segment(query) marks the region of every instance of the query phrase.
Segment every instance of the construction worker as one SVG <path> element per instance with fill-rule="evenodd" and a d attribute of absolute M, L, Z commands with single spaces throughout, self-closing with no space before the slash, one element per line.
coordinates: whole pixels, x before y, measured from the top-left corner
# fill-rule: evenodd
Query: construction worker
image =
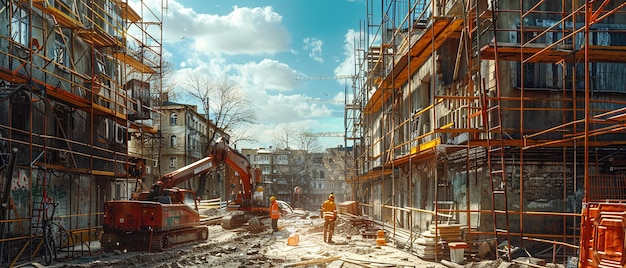
<path fill-rule="evenodd" d="M 334 200 L 334 193 L 330 193 L 328 199 L 322 204 L 321 209 L 321 215 L 324 220 L 324 242 L 330 243 L 334 243 L 332 238 L 334 231 L 335 223 L 337 216 L 336 206 Z"/>
<path fill-rule="evenodd" d="M 273 231 L 274 232 L 278 232 L 278 228 L 277 224 L 280 217 L 280 209 L 275 196 L 271 196 L 270 199 L 270 205 L 269 210 L 270 212 L 271 224 Z"/>

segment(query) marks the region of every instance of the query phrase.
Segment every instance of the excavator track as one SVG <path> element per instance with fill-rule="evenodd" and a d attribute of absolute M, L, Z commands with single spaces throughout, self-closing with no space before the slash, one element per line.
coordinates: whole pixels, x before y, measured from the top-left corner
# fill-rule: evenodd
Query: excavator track
<path fill-rule="evenodd" d="M 202 241 L 206 241 L 208 238 L 208 227 L 204 226 L 199 226 L 186 229 L 167 232 L 154 233 L 151 238 L 148 251 L 161 251 L 178 245 L 185 244 L 189 242 Z"/>
<path fill-rule="evenodd" d="M 159 252 L 177 246 L 190 243 L 206 241 L 208 238 L 208 226 L 197 226 L 194 227 L 166 232 L 156 232 L 151 234 L 140 233 L 142 234 L 120 232 L 106 234 L 101 241 L 101 246 L 105 252 L 111 252 L 116 249 L 121 250 L 125 249 L 130 250 L 144 250 L 152 252 Z"/>

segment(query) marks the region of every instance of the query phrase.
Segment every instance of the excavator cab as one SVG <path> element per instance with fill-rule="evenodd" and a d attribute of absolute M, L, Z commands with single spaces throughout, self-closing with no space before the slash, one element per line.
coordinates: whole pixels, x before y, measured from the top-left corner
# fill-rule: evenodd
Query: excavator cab
<path fill-rule="evenodd" d="M 270 203 L 269 202 L 269 197 L 273 195 L 272 184 L 271 182 L 255 182 L 253 185 L 256 190 L 253 194 L 253 200 L 252 207 L 262 208 L 269 207 Z"/>
<path fill-rule="evenodd" d="M 183 191 L 181 192 L 182 194 L 183 202 L 187 205 L 195 209 L 196 210 L 198 210 L 199 200 L 200 202 L 199 197 L 198 199 L 193 191 Z"/>

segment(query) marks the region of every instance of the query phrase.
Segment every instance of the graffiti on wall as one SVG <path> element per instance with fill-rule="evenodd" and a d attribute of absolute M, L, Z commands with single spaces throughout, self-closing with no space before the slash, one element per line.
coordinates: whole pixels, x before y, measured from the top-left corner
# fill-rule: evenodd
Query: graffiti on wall
<path fill-rule="evenodd" d="M 54 217 L 63 217 L 59 220 L 62 225 L 67 224 L 63 221 L 73 218 L 65 216 L 95 212 L 94 216 L 86 216 L 74 217 L 74 223 L 76 228 L 87 228 L 94 222 L 99 208 L 91 197 L 95 195 L 94 190 L 92 177 L 88 175 L 73 176 L 66 173 L 47 173 L 44 202 L 49 204 L 43 207 L 47 213 L 51 213 L 51 203 L 57 203 Z M 36 180 L 42 180 L 44 175 L 43 170 L 24 170 L 16 169 L 11 183 L 10 192 L 10 201 L 13 205 L 9 217 L 12 218 L 25 218 L 32 217 L 33 220 L 40 220 L 41 214 L 34 214 L 33 208 L 39 208 L 44 194 L 44 188 Z M 12 235 L 25 235 L 30 229 L 30 221 L 21 221 L 12 223 L 8 227 Z"/>
<path fill-rule="evenodd" d="M 11 195 L 13 203 L 15 209 L 20 210 L 23 208 L 28 208 L 29 203 L 30 199 L 30 185 L 27 172 L 20 170 L 16 171 L 17 178 L 14 177 L 11 185 Z"/>

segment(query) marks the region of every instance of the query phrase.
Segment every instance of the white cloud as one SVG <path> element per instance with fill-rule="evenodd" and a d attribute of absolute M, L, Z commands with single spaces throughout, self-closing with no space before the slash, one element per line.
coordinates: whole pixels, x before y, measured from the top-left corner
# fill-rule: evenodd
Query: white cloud
<path fill-rule="evenodd" d="M 241 76 L 237 80 L 240 85 L 245 88 L 249 88 L 255 91 L 261 90 L 280 91 L 290 91 L 296 88 L 298 84 L 297 84 L 295 71 L 288 66 L 288 65 L 275 60 L 265 59 L 260 62 L 251 62 L 241 65 L 235 65 L 234 68 L 238 70 Z"/>
<path fill-rule="evenodd" d="M 323 41 L 316 38 L 306 38 L 302 41 L 304 42 L 304 47 L 303 45 L 304 50 L 310 51 L 309 52 L 309 57 L 316 61 L 320 63 L 323 63 L 322 52 Z"/>
<path fill-rule="evenodd" d="M 350 29 L 345 35 L 344 44 L 343 49 L 344 47 L 344 54 L 345 58 L 334 71 L 335 75 L 339 76 L 344 75 L 353 75 L 355 71 L 354 68 L 356 60 L 354 55 L 355 45 L 355 40 L 358 40 L 360 34 L 352 29 Z"/>
<path fill-rule="evenodd" d="M 230 13 L 225 15 L 198 13 L 191 9 L 185 7 L 176 1 L 170 0 L 167 12 L 163 20 L 163 37 L 165 43 L 180 43 L 182 48 L 187 45 L 198 53 L 207 55 L 224 54 L 231 55 L 242 54 L 255 55 L 272 54 L 277 52 L 289 50 L 290 36 L 286 28 L 282 23 L 282 17 L 270 7 L 234 7 Z"/>
<path fill-rule="evenodd" d="M 302 114 L 294 107 L 302 102 L 302 98 L 296 95 L 287 95 L 279 94 L 277 95 L 266 96 L 268 98 L 264 101 L 265 105 L 259 106 L 259 110 L 268 121 L 273 122 L 291 122 L 299 120 Z"/>
<path fill-rule="evenodd" d="M 250 62 L 243 65 L 228 65 L 218 60 L 214 63 L 210 63 L 194 68 L 185 68 L 177 70 L 172 78 L 173 84 L 182 83 L 192 73 L 208 74 L 212 78 L 226 77 L 226 73 L 218 74 L 230 68 L 236 74 L 228 77 L 237 82 L 248 97 L 252 108 L 255 112 L 257 124 L 272 124 L 278 122 L 294 122 L 331 116 L 332 111 L 325 105 L 307 101 L 309 97 L 301 94 L 283 94 L 297 87 L 297 82 L 295 78 L 295 72 L 285 64 L 274 60 L 265 59 L 260 62 Z M 274 95 L 275 90 L 280 92 Z"/>
<path fill-rule="evenodd" d="M 300 95 L 283 95 L 285 94 L 270 95 L 256 94 L 252 99 L 258 112 L 256 115 L 260 123 L 266 123 L 279 122 L 283 123 L 300 121 L 304 119 L 313 119 L 323 117 L 327 117 L 331 115 L 331 110 L 324 105 L 308 102 L 306 96 Z"/>

